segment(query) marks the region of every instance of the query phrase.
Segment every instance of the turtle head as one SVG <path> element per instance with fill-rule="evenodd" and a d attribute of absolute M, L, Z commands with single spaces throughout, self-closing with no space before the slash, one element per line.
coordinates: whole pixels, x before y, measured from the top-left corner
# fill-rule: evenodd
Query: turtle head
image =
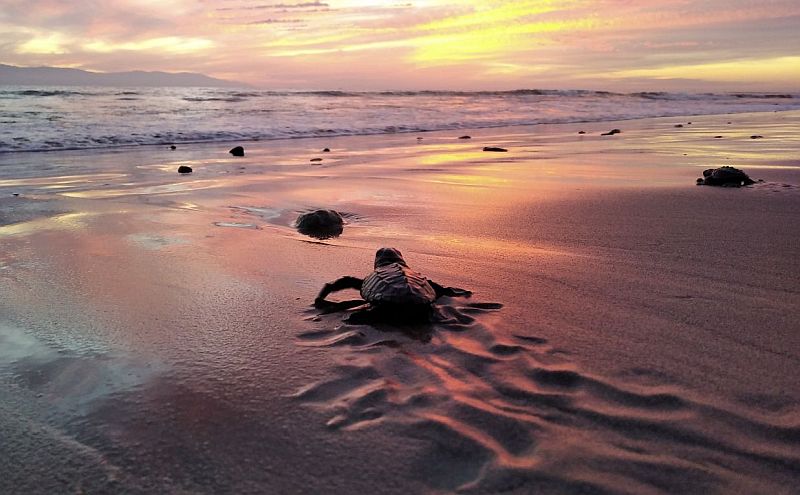
<path fill-rule="evenodd" d="M 398 263 L 407 267 L 405 260 L 404 260 L 400 251 L 394 248 L 380 248 L 376 253 L 374 266 L 376 268 L 394 263 Z"/>

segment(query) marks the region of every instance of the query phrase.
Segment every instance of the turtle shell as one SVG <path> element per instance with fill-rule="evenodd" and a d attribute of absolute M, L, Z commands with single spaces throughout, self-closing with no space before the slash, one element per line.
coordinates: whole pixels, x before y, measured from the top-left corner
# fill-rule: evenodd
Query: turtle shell
<path fill-rule="evenodd" d="M 364 300 L 372 304 L 400 306 L 410 306 L 431 305 L 436 299 L 436 293 L 426 278 L 417 272 L 400 263 L 391 263 L 377 268 L 365 278 L 361 288 L 361 294 Z"/>

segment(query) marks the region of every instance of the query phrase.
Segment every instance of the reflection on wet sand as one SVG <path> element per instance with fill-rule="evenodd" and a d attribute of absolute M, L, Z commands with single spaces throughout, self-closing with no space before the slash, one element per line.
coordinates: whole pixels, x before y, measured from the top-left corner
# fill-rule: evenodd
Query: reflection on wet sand
<path fill-rule="evenodd" d="M 0 376 L 0 424 L 15 440 L 0 444 L 0 454 L 18 464 L 0 480 L 0 492 L 27 476 L 49 492 L 368 493 L 379 481 L 387 493 L 453 492 L 568 493 L 781 493 L 797 484 L 800 464 L 797 309 L 796 221 L 798 213 L 797 114 L 777 128 L 759 130 L 766 139 L 712 141 L 720 118 L 709 115 L 678 131 L 663 119 L 613 124 L 625 130 L 610 141 L 589 125 L 485 131 L 464 143 L 449 133 L 425 135 L 424 145 L 402 135 L 325 140 L 337 152 L 321 166 L 307 162 L 308 151 L 323 148 L 317 140 L 249 144 L 247 157 L 234 161 L 212 145 L 180 146 L 195 174 L 179 177 L 162 149 L 0 158 L 0 164 L 15 172 L 0 181 Z M 321 285 L 344 274 L 367 275 L 377 246 L 398 246 L 426 276 L 474 291 L 472 300 L 440 299 L 435 321 L 403 328 L 391 322 L 345 326 L 342 314 L 320 314 L 310 306 Z M 725 163 L 747 170 L 752 165 L 767 182 L 734 191 L 694 187 L 698 169 Z M 315 208 L 341 211 L 347 228 L 326 243 L 312 242 L 292 226 L 298 215 Z M 503 157 L 476 151 L 489 143 L 510 149 Z M 751 116 L 751 128 L 774 118 Z M 55 468 L 31 471 L 43 459 Z"/>
<path fill-rule="evenodd" d="M 24 222 L 15 223 L 0 226 L 0 236 L 21 236 L 33 234 L 46 230 L 74 230 L 79 229 L 85 226 L 85 220 L 94 214 L 89 212 L 76 212 L 74 213 L 65 213 L 51 217 L 41 218 Z"/>
<path fill-rule="evenodd" d="M 44 177 L 35 177 L 16 179 L 4 179 L 0 180 L 0 187 L 40 186 L 45 189 L 51 189 L 80 186 L 79 185 L 93 184 L 104 181 L 111 181 L 128 177 L 128 174 L 122 173 L 98 173 L 100 174 Z"/>

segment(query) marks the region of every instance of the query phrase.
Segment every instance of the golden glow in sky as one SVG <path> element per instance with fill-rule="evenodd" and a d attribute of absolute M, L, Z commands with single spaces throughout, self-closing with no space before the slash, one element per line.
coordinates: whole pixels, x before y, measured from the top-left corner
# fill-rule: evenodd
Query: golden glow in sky
<path fill-rule="evenodd" d="M 428 0 L 330 0 L 326 1 L 290 0 L 124 0 L 113 2 L 64 2 L 60 0 L 4 0 L 0 16 L 0 64 L 67 66 L 99 71 L 160 70 L 172 72 L 191 71 L 277 89 L 460 89 L 571 88 L 629 90 L 796 90 L 800 79 L 800 3 L 796 0 L 711 0 L 700 2 L 681 0 L 563 0 L 478 1 Z"/>

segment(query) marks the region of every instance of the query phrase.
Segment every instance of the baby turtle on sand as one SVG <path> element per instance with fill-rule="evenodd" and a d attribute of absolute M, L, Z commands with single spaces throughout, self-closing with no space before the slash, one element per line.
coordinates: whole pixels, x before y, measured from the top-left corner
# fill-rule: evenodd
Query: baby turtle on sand
<path fill-rule="evenodd" d="M 697 185 L 707 185 L 729 187 L 739 187 L 745 185 L 750 185 L 756 183 L 744 172 L 736 168 L 728 166 L 723 166 L 718 168 L 707 169 L 703 171 L 703 178 L 697 178 Z"/>
<path fill-rule="evenodd" d="M 337 310 L 346 309 L 365 304 L 370 306 L 364 310 L 353 314 L 347 321 L 354 322 L 368 321 L 370 316 L 386 321 L 415 321 L 428 319 L 432 312 L 434 301 L 443 296 L 472 296 L 470 291 L 452 287 L 444 287 L 430 280 L 408 267 L 400 251 L 394 248 L 381 248 L 376 252 L 373 272 L 364 279 L 347 276 L 326 284 L 316 298 L 314 304 L 318 309 Z M 363 300 L 345 301 L 341 303 L 330 302 L 325 299 L 329 293 L 347 289 L 359 290 Z"/>

